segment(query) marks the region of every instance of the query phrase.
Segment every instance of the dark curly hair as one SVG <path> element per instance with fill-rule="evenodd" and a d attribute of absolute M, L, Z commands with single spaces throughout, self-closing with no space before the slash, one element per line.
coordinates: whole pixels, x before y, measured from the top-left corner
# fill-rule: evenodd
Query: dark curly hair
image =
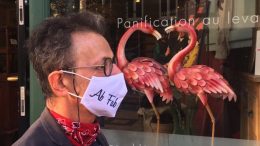
<path fill-rule="evenodd" d="M 52 95 L 52 91 L 49 85 L 48 80 L 48 75 L 53 71 L 71 67 L 75 65 L 75 61 L 71 47 L 71 33 L 82 31 L 87 32 L 93 32 L 101 35 L 105 37 L 106 33 L 105 28 L 106 25 L 103 17 L 97 14 L 88 11 L 81 13 L 76 13 L 65 16 L 48 18 L 41 23 L 32 33 L 28 41 L 27 42 L 27 46 L 29 54 L 30 61 L 31 61 L 35 70 L 39 81 L 42 88 L 43 93 L 46 98 Z"/>

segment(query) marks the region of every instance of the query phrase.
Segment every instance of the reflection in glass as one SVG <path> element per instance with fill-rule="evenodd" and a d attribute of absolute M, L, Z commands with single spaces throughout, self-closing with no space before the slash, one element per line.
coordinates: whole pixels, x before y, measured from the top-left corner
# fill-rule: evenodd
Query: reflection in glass
<path fill-rule="evenodd" d="M 51 16 L 57 17 L 56 16 L 64 15 L 74 12 L 78 12 L 79 8 L 79 1 L 77 0 L 51 0 L 50 5 L 51 12 Z"/>

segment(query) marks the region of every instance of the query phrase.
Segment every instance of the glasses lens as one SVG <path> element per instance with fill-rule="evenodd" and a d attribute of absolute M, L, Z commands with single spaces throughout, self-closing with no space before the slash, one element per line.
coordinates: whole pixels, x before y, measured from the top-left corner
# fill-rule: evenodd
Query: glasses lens
<path fill-rule="evenodd" d="M 112 59 L 110 58 L 106 58 L 104 61 L 104 72 L 106 76 L 110 76 L 112 71 L 113 65 Z"/>

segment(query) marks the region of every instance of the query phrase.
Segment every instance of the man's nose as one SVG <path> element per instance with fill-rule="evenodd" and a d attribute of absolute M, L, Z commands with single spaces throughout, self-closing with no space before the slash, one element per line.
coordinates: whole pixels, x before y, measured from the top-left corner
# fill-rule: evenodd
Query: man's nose
<path fill-rule="evenodd" d="M 115 63 L 114 65 L 113 63 L 113 66 L 112 73 L 110 74 L 114 75 L 122 72 Z"/>

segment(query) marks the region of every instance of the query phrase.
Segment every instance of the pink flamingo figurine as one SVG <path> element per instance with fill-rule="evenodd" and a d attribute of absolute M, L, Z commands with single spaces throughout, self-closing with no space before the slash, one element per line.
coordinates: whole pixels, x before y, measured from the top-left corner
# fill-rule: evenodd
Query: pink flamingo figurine
<path fill-rule="evenodd" d="M 123 35 L 119 42 L 117 50 L 117 56 L 118 66 L 124 74 L 126 80 L 132 89 L 139 91 L 144 93 L 148 99 L 155 113 L 157 120 L 157 133 L 159 133 L 159 127 L 160 117 L 158 112 L 153 102 L 154 92 L 159 93 L 163 101 L 169 102 L 173 100 L 173 96 L 168 77 L 167 75 L 167 71 L 161 64 L 150 58 L 144 57 L 139 57 L 134 59 L 130 62 L 126 59 L 125 54 L 125 46 L 127 41 L 132 34 L 137 30 L 139 30 L 147 34 L 153 35 L 158 40 L 162 38 L 161 34 L 157 31 L 148 23 L 141 22 L 134 25 L 127 30 Z"/>
<path fill-rule="evenodd" d="M 216 96 L 221 97 L 224 99 L 228 97 L 230 102 L 233 98 L 236 102 L 236 95 L 231 88 L 229 84 L 223 77 L 223 76 L 218 73 L 213 69 L 207 66 L 203 65 L 194 65 L 190 67 L 183 67 L 182 62 L 185 56 L 191 51 L 192 51 L 196 44 L 197 40 L 197 36 L 194 28 L 187 23 L 182 23 L 178 22 L 177 24 L 165 28 L 166 33 L 173 31 L 181 32 L 185 32 L 189 34 L 190 40 L 189 44 L 182 50 L 175 55 L 170 61 L 168 65 L 168 74 L 170 79 L 174 84 L 178 90 L 187 94 L 193 94 L 197 96 L 206 108 L 207 111 L 211 119 L 212 125 L 212 144 L 214 143 L 215 123 L 215 119 L 207 102 L 207 94 L 214 95 L 218 95 Z"/>

